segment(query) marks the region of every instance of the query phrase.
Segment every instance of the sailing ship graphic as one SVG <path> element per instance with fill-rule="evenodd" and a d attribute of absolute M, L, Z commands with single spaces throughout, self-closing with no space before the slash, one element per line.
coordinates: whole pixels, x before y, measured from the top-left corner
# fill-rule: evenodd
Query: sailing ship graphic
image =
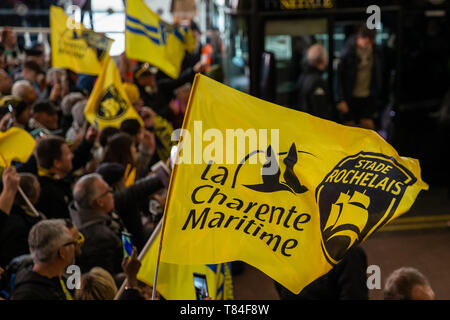
<path fill-rule="evenodd" d="M 347 250 L 357 241 L 361 239 L 361 235 L 368 221 L 368 210 L 370 202 L 370 198 L 365 194 L 365 190 L 363 193 L 356 191 L 350 196 L 348 190 L 346 194 L 341 192 L 336 202 L 331 204 L 331 212 L 324 229 L 324 234 L 330 236 L 326 237 L 328 243 L 333 239 L 339 237 L 347 237 L 348 243 L 346 250 Z"/>

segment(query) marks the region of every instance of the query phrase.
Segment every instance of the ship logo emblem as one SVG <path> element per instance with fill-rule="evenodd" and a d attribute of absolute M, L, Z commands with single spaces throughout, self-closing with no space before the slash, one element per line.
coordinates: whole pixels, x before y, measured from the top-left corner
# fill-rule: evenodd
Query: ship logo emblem
<path fill-rule="evenodd" d="M 368 236 L 387 223 L 393 215 L 408 186 L 414 184 L 417 180 L 408 169 L 402 166 L 391 157 L 376 153 L 361 152 L 355 155 L 344 158 L 327 174 L 322 182 L 316 189 L 315 196 L 319 208 L 322 237 L 322 249 L 327 260 L 332 265 L 337 264 L 351 247 L 364 241 Z"/>

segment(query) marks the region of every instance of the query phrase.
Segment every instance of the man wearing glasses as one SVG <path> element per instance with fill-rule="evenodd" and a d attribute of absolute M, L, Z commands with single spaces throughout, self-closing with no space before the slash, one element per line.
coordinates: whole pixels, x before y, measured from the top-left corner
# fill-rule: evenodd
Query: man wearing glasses
<path fill-rule="evenodd" d="M 63 279 L 63 275 L 67 267 L 73 264 L 79 240 L 75 238 L 66 225 L 65 221 L 61 219 L 51 219 L 39 222 L 31 229 L 28 240 L 30 252 L 33 259 L 34 265 L 32 271 L 24 271 L 18 274 L 16 279 L 15 286 L 11 299 L 14 300 L 68 300 L 72 298 L 65 285 Z"/>

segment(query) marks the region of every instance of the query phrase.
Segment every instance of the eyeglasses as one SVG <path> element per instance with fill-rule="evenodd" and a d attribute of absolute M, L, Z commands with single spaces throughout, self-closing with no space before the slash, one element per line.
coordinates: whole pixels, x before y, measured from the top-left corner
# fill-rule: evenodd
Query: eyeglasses
<path fill-rule="evenodd" d="M 85 242 L 85 238 L 83 234 L 80 232 L 78 232 L 78 239 L 68 242 L 63 245 L 63 247 L 71 245 L 81 245 Z"/>
<path fill-rule="evenodd" d="M 108 188 L 107 191 L 102 194 L 95 199 L 95 200 L 100 198 L 108 194 L 109 193 L 113 193 L 114 190 L 112 188 Z"/>

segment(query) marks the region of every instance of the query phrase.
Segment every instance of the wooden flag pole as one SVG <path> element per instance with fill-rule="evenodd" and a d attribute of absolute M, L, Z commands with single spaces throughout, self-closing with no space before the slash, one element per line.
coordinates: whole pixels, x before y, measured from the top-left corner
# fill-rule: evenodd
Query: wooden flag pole
<path fill-rule="evenodd" d="M 19 183 L 18 188 L 18 190 L 21 195 L 34 214 L 37 217 L 41 216 L 40 215 L 35 208 L 26 195 L 23 191 Z M 3 162 L 7 165 L 7 162 L 3 155 L 3 154 L 0 153 L 0 156 Z"/>
<path fill-rule="evenodd" d="M 162 248 L 162 244 L 166 222 L 168 210 L 168 206 L 172 195 L 173 187 L 173 182 L 177 173 L 178 165 L 177 165 L 180 152 L 182 148 L 183 141 L 181 135 L 179 143 L 176 155 L 175 163 L 172 164 L 172 175 L 170 180 L 171 182 L 168 190 L 165 207 L 163 219 L 163 223 L 161 236 L 160 243 L 158 249 L 158 254 L 153 285 L 152 300 L 154 300 L 156 295 L 156 291 L 157 279 Z M 182 126 L 183 130 L 185 130 L 191 114 L 190 112 L 194 94 L 195 94 L 199 79 L 199 74 L 196 74 L 191 90 L 186 110 L 185 115 Z"/>

